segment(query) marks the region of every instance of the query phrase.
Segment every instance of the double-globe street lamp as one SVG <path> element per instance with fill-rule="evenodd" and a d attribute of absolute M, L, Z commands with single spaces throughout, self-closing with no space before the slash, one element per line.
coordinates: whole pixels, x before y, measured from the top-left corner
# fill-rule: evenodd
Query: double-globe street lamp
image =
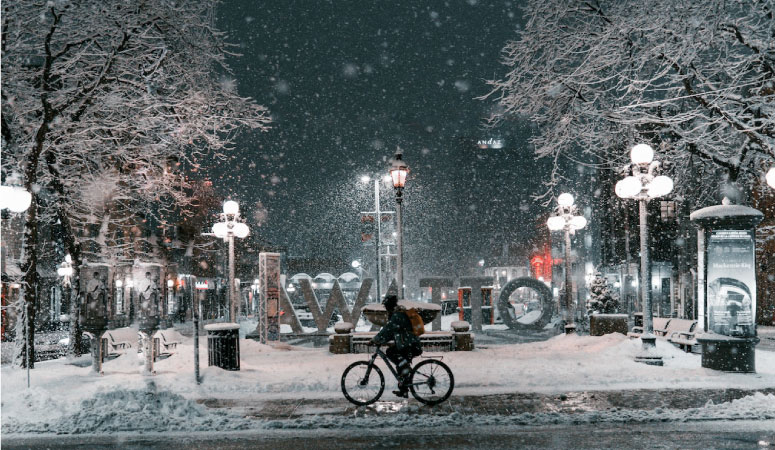
<path fill-rule="evenodd" d="M 391 177 L 396 196 L 395 198 L 397 206 L 396 211 L 397 243 L 397 265 L 396 269 L 397 273 L 397 282 L 398 298 L 403 300 L 404 296 L 403 271 L 403 250 L 402 215 L 403 189 L 404 189 L 409 168 L 402 158 L 402 151 L 398 149 L 393 158 L 389 172 Z"/>
<path fill-rule="evenodd" d="M 228 243 L 229 273 L 228 283 L 229 313 L 228 321 L 236 322 L 237 318 L 236 312 L 238 303 L 235 282 L 234 237 L 243 238 L 247 237 L 249 233 L 249 228 L 245 223 L 240 221 L 239 204 L 231 199 L 223 203 L 223 212 L 219 214 L 221 220 L 215 223 L 212 228 L 213 234 L 217 237 L 222 239 Z"/>
<path fill-rule="evenodd" d="M 650 351 L 656 347 L 656 338 L 653 333 L 653 315 L 651 301 L 651 284 L 649 276 L 648 219 L 647 204 L 649 200 L 667 195 L 673 190 L 673 180 L 667 176 L 655 174 L 662 164 L 658 161 L 654 161 L 654 150 L 648 144 L 638 144 L 633 147 L 630 154 L 632 163 L 627 166 L 627 170 L 632 170 L 632 175 L 620 180 L 615 187 L 616 195 L 624 199 L 637 199 L 639 203 L 641 269 L 640 284 L 643 309 L 643 324 L 644 328 L 641 338 L 644 352 L 636 357 L 636 361 L 648 364 L 661 366 L 663 362 L 661 357 Z"/>
<path fill-rule="evenodd" d="M 557 199 L 558 203 L 556 215 L 550 217 L 547 221 L 547 227 L 552 231 L 564 231 L 565 245 L 565 328 L 566 334 L 574 333 L 576 328 L 574 321 L 575 313 L 573 297 L 571 270 L 571 236 L 577 230 L 583 229 L 586 225 L 587 221 L 585 217 L 577 214 L 578 210 L 574 203 L 574 199 L 572 195 L 568 193 L 563 193 Z"/>

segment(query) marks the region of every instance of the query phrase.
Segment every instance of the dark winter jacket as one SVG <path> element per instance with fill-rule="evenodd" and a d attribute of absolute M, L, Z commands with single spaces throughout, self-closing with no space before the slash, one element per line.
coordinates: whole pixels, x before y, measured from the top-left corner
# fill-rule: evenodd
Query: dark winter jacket
<path fill-rule="evenodd" d="M 419 339 L 412 331 L 412 325 L 406 313 L 400 310 L 396 310 L 390 317 L 387 323 L 373 339 L 374 343 L 382 345 L 387 343 L 392 340 L 395 341 L 396 350 L 400 352 L 411 350 L 415 357 L 421 353 L 421 344 Z"/>

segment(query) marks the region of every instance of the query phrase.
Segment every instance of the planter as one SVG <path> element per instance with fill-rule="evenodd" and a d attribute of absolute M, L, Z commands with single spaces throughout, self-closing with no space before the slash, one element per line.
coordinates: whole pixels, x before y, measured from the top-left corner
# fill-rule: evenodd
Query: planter
<path fill-rule="evenodd" d="M 759 337 L 738 338 L 727 336 L 710 332 L 696 336 L 696 340 L 701 345 L 702 351 L 701 366 L 705 368 L 727 372 L 755 373 L 755 346 L 759 341 Z"/>
<path fill-rule="evenodd" d="M 626 335 L 628 331 L 628 314 L 590 314 L 590 336 L 601 336 L 612 333 L 620 333 Z"/>
<path fill-rule="evenodd" d="M 398 308 L 408 309 L 413 308 L 417 310 L 425 325 L 429 323 L 441 312 L 441 306 L 436 304 L 416 302 L 405 300 L 398 301 Z M 383 326 L 387 324 L 388 318 L 388 314 L 383 305 L 376 303 L 365 306 L 362 310 L 363 315 L 372 323 L 379 326 Z"/>

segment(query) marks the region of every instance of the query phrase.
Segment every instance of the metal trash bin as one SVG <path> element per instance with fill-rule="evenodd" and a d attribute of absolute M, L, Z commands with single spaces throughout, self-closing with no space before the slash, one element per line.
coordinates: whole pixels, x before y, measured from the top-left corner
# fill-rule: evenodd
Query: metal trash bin
<path fill-rule="evenodd" d="M 235 371 L 240 370 L 239 345 L 239 325 L 235 323 L 217 323 L 207 325 L 204 327 L 207 332 L 208 352 L 208 365 L 219 367 L 225 370 L 231 370 Z"/>

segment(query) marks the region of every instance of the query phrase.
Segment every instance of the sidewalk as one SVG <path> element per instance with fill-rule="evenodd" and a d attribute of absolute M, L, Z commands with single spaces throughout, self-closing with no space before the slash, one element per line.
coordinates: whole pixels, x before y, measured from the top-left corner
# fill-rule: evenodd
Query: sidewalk
<path fill-rule="evenodd" d="M 246 340 L 240 340 L 241 370 L 233 372 L 207 366 L 206 343 L 200 346 L 202 381 L 198 386 L 193 378 L 193 345 L 185 340 L 172 357 L 155 362 L 156 375 L 142 374 L 142 357 L 132 353 L 104 363 L 104 376 L 94 374 L 89 367 L 74 365 L 64 359 L 40 362 L 31 373 L 31 389 L 26 388 L 26 371 L 8 366 L 2 366 L 2 433 L 90 433 L 237 430 L 260 428 L 307 428 L 403 426 L 410 424 L 439 425 L 522 423 L 528 424 L 667 421 L 678 420 L 775 420 L 775 352 L 756 350 L 757 374 L 729 374 L 701 368 L 701 356 L 685 353 L 663 341 L 657 341 L 657 351 L 664 357 L 664 367 L 647 366 L 633 361 L 641 349 L 640 342 L 617 334 L 600 337 L 559 335 L 545 341 L 505 345 L 489 344 L 472 352 L 436 353 L 454 371 L 455 389 L 449 401 L 435 408 L 423 407 L 414 400 L 397 399 L 390 392 L 396 384 L 388 375 L 383 400 L 368 408 L 354 408 L 344 400 L 340 386 L 341 373 L 351 362 L 367 359 L 367 355 L 331 355 L 326 349 L 295 347 L 284 344 L 269 346 Z"/>

